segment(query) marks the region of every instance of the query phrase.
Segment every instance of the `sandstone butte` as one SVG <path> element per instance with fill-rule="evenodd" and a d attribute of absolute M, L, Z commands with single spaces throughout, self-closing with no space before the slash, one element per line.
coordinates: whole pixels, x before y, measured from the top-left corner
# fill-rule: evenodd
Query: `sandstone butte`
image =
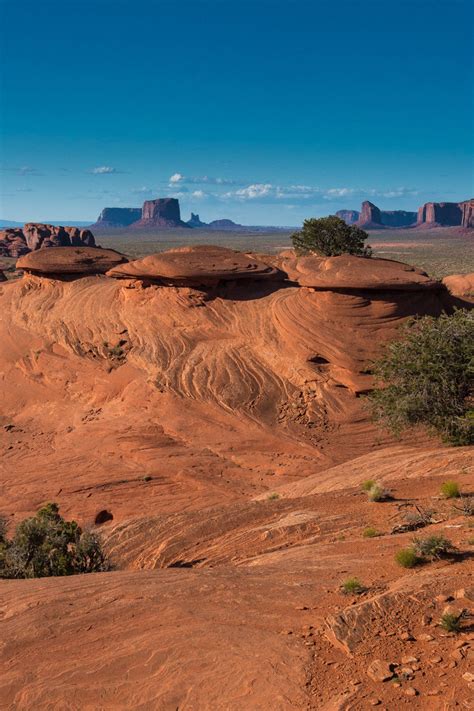
<path fill-rule="evenodd" d="M 1 443 L 1 508 L 13 526 L 48 500 L 58 501 L 64 516 L 99 530 L 115 567 L 114 572 L 65 578 L 1 581 L 0 706 L 7 709 L 314 710 L 320 711 L 411 708 L 438 711 L 453 707 L 468 708 L 472 700 L 473 634 L 468 617 L 462 634 L 446 635 L 438 623 L 445 607 L 473 612 L 474 584 L 465 517 L 451 503 L 438 497 L 441 482 L 455 478 L 466 493 L 474 489 L 472 449 L 449 447 L 417 430 L 396 440 L 371 422 L 362 395 L 373 386 L 369 365 L 409 316 L 442 312 L 471 302 L 457 296 L 461 276 L 441 284 L 407 265 L 378 259 L 297 257 L 288 252 L 272 257 L 204 247 L 176 250 L 110 268 L 113 278 L 77 270 L 76 253 L 63 248 L 61 266 L 50 249 L 30 255 L 41 259 L 41 269 L 0 285 Z M 447 534 L 464 555 L 411 571 L 396 566 L 393 553 L 412 542 L 413 532 L 389 534 L 416 507 L 437 510 L 429 532 Z M 392 491 L 393 499 L 381 504 L 370 503 L 359 485 L 373 477 Z M 357 575 L 367 590 L 353 599 L 340 593 L 341 581 Z M 365 539 L 363 532 L 369 525 L 385 535 Z"/>

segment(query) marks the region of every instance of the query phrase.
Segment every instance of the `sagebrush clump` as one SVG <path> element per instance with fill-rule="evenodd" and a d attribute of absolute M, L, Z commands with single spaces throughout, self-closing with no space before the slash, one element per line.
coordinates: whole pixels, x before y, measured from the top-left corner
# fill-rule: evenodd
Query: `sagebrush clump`
<path fill-rule="evenodd" d="M 82 573 L 101 572 L 111 569 L 101 545 L 100 539 L 94 532 L 82 531 L 75 521 L 65 521 L 59 513 L 59 506 L 55 503 L 48 503 L 40 509 L 35 516 L 26 519 L 19 524 L 11 538 L 7 538 L 7 526 L 5 518 L 0 525 L 0 578 L 29 578 L 72 575 Z"/>
<path fill-rule="evenodd" d="M 457 482 L 451 480 L 443 483 L 440 489 L 442 495 L 446 498 L 459 498 L 461 495 L 460 488 Z"/>
<path fill-rule="evenodd" d="M 344 581 L 341 586 L 341 589 L 344 594 L 348 594 L 355 595 L 360 594 L 365 591 L 365 588 L 358 578 L 352 577 Z"/>
<path fill-rule="evenodd" d="M 437 318 L 427 316 L 412 320 L 404 327 L 400 339 L 388 345 L 385 355 L 373 365 L 373 370 L 376 381 L 380 387 L 372 392 L 369 396 L 374 418 L 398 434 L 411 425 L 423 425 L 440 434 L 443 439 L 455 445 L 468 445 L 474 443 L 474 412 L 473 408 L 474 386 L 474 311 L 457 310 L 451 315 L 443 314 Z"/>
<path fill-rule="evenodd" d="M 407 568 L 412 568 L 419 564 L 420 560 L 413 548 L 406 548 L 398 551 L 395 555 L 395 559 L 398 564 L 402 567 Z"/>
<path fill-rule="evenodd" d="M 433 561 L 452 554 L 456 551 L 455 547 L 450 540 L 441 534 L 435 534 L 425 538 L 415 538 L 413 542 L 413 548 L 416 554 L 421 558 L 425 558 Z"/>

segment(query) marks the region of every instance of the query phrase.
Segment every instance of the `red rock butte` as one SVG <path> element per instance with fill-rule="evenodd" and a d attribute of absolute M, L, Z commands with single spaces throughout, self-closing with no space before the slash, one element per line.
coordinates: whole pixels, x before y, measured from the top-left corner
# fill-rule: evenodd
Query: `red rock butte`
<path fill-rule="evenodd" d="M 417 430 L 397 440 L 373 424 L 362 396 L 372 388 L 371 364 L 409 316 L 439 314 L 465 302 L 418 269 L 397 262 L 348 256 L 328 258 L 251 254 L 203 246 L 165 252 L 126 263 L 118 253 L 86 247 L 39 250 L 21 258 L 24 277 L 0 284 L 1 445 L 1 507 L 12 527 L 47 501 L 57 501 L 64 516 L 100 533 L 115 568 L 114 572 L 58 578 L 0 581 L 2 623 L 0 696 L 5 709 L 197 709 L 204 711 L 272 711 L 403 708 L 409 695 L 412 708 L 441 711 L 455 688 L 457 703 L 469 704 L 472 637 L 462 635 L 463 647 L 438 624 L 448 598 L 456 609 L 472 608 L 472 567 L 467 557 L 434 563 L 414 572 L 396 566 L 394 552 L 411 543 L 413 532 L 395 532 L 405 513 L 437 507 L 428 533 L 446 533 L 464 551 L 466 532 L 461 513 L 437 495 L 442 481 L 455 478 L 471 492 L 474 472 L 471 448 L 446 446 Z M 361 490 L 361 482 L 373 477 L 392 490 L 394 499 L 374 505 Z M 341 593 L 341 581 L 357 575 L 367 590 L 353 599 Z M 362 534 L 368 525 L 385 534 L 371 539 Z M 419 662 L 403 661 L 408 653 Z"/>

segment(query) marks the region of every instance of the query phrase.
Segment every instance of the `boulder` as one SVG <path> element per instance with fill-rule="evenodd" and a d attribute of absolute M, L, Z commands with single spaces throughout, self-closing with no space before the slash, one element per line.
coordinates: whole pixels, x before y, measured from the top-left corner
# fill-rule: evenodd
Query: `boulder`
<path fill-rule="evenodd" d="M 247 254 L 222 247 L 205 245 L 190 247 L 185 247 L 151 255 L 135 261 L 112 268 L 107 272 L 107 276 L 118 278 L 131 278 L 163 282 L 167 284 L 188 285 L 213 285 L 219 282 L 245 278 L 259 279 L 278 278 L 283 278 L 282 274 L 275 268 Z"/>
<path fill-rule="evenodd" d="M 141 208 L 127 208 L 107 207 L 102 210 L 93 227 L 102 228 L 119 228 L 126 227 L 141 219 L 142 213 Z"/>
<path fill-rule="evenodd" d="M 463 274 L 449 275 L 442 280 L 444 284 L 453 296 L 462 297 L 474 297 L 474 273 L 469 273 L 467 274 Z"/>
<path fill-rule="evenodd" d="M 355 290 L 359 291 L 372 290 L 384 291 L 389 290 L 413 291 L 434 288 L 438 289 L 442 288 L 440 282 L 433 280 L 422 270 L 407 264 L 391 260 L 374 258 L 365 258 L 347 254 L 327 258 L 314 255 L 305 256 L 298 258 L 290 254 L 281 261 L 281 269 L 286 272 L 290 280 L 297 282 L 301 286 L 305 286 L 320 290 Z"/>
<path fill-rule="evenodd" d="M 346 224 L 353 224 L 357 222 L 360 217 L 360 212 L 356 210 L 343 209 L 336 212 L 335 214 L 346 222 Z"/>
<path fill-rule="evenodd" d="M 114 250 L 91 247 L 54 247 L 47 249 L 42 249 L 23 255 L 17 262 L 17 268 L 34 274 L 51 275 L 74 275 L 103 274 L 113 267 L 127 261 L 126 257 Z"/>

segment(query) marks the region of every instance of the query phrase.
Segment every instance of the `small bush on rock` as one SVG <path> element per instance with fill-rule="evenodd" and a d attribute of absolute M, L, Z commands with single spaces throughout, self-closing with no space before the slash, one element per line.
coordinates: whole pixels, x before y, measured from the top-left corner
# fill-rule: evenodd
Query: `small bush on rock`
<path fill-rule="evenodd" d="M 295 233 L 291 237 L 295 251 L 300 255 L 314 253 L 324 256 L 338 256 L 346 253 L 366 257 L 370 257 L 372 253 L 371 249 L 364 244 L 368 237 L 368 233 L 354 225 L 347 225 L 345 221 L 334 215 L 321 218 L 313 218 L 305 220 L 301 230 Z"/>
<path fill-rule="evenodd" d="M 48 503 L 40 509 L 35 516 L 24 520 L 18 525 L 12 538 L 8 539 L 5 532 L 0 538 L 0 578 L 29 578 L 71 575 L 75 574 L 106 571 L 110 567 L 98 536 L 92 532 L 83 532 L 75 521 L 65 521 L 59 513 L 59 506 L 54 503 Z"/>
<path fill-rule="evenodd" d="M 375 482 L 372 487 L 367 491 L 367 495 L 370 502 L 379 502 L 387 500 L 391 497 L 390 492 L 381 485 Z"/>
<path fill-rule="evenodd" d="M 459 486 L 457 482 L 453 481 L 445 481 L 441 486 L 440 490 L 442 495 L 446 498 L 459 498 L 461 494 Z"/>
<path fill-rule="evenodd" d="M 461 619 L 462 615 L 460 614 L 451 613 L 447 612 L 442 615 L 440 623 L 441 627 L 448 632 L 454 633 L 458 633 L 461 628 Z"/>
<path fill-rule="evenodd" d="M 378 530 L 372 527 L 367 527 L 363 532 L 363 537 L 365 538 L 369 538 L 378 537 L 382 535 Z"/>

